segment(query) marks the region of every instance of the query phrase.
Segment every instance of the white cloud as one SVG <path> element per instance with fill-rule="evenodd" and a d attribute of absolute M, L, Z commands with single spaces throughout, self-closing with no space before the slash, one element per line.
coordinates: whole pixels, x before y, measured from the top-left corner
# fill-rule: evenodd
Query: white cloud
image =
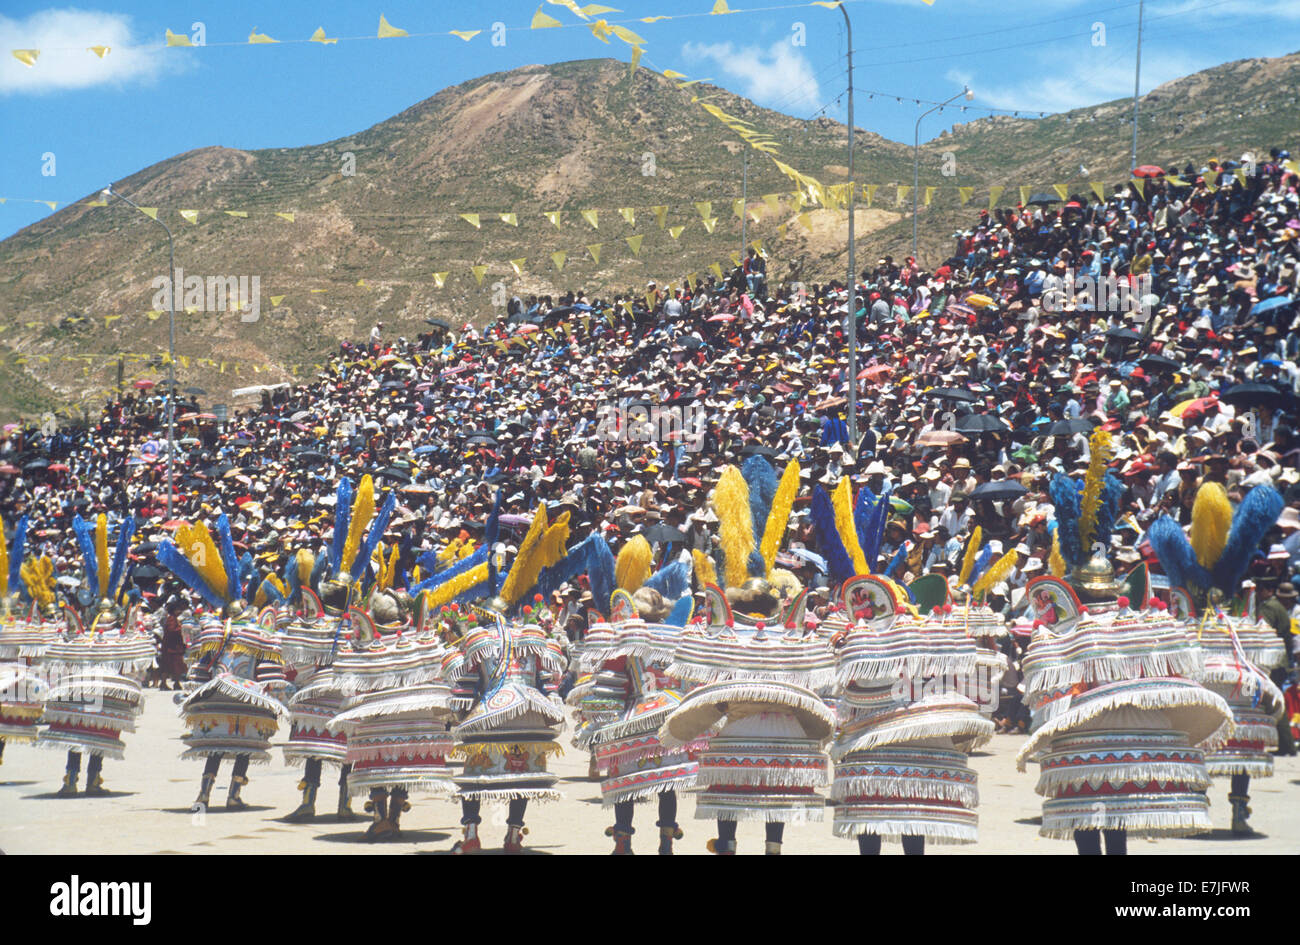
<path fill-rule="evenodd" d="M 165 70 L 173 71 L 189 64 L 180 50 L 130 48 L 151 42 L 133 36 L 128 16 L 121 14 L 64 9 L 39 11 L 23 19 L 0 18 L 0 94 L 37 93 L 82 89 L 102 85 L 117 86 L 154 79 Z M 13 49 L 39 49 L 41 54 L 33 66 L 26 66 L 12 55 Z M 102 59 L 89 50 L 90 46 L 109 46 L 111 51 Z"/>
<path fill-rule="evenodd" d="M 741 83 L 740 93 L 754 101 L 786 112 L 819 108 L 822 104 L 819 84 L 809 61 L 800 48 L 794 47 L 788 38 L 783 38 L 765 49 L 757 46 L 734 47 L 731 42 L 708 44 L 687 42 L 681 51 L 686 58 L 696 62 L 710 61 L 727 76 Z"/>

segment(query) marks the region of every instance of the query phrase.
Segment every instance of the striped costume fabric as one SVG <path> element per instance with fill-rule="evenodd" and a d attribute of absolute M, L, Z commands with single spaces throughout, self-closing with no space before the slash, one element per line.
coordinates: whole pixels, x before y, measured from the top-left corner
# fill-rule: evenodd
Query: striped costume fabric
<path fill-rule="evenodd" d="M 142 710 L 143 696 L 140 680 L 156 657 L 152 637 L 134 624 L 124 629 L 112 628 L 97 629 L 54 641 L 46 648 L 40 664 L 48 686 L 43 718 L 45 728 L 39 733 L 38 746 L 55 750 L 83 752 L 115 760 L 124 758 L 123 733 L 134 732 L 134 722 Z"/>

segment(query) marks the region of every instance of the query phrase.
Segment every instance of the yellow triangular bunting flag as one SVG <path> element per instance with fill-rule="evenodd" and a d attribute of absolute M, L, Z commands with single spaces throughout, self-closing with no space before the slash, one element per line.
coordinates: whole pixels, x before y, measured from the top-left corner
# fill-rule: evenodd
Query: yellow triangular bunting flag
<path fill-rule="evenodd" d="M 279 42 L 265 34 L 259 34 L 254 27 L 249 36 L 248 41 L 249 44 L 266 44 Z"/>
<path fill-rule="evenodd" d="M 764 194 L 762 199 L 769 211 L 774 214 L 779 212 L 779 208 L 780 194 Z"/>
<path fill-rule="evenodd" d="M 868 208 L 872 207 L 874 197 L 879 185 L 873 184 L 865 185 L 864 192 L 866 201 Z"/>
<path fill-rule="evenodd" d="M 1145 179 L 1135 177 L 1130 180 L 1140 197 L 1145 197 Z"/>
<path fill-rule="evenodd" d="M 666 224 L 666 216 L 668 209 L 668 205 L 658 205 L 650 208 L 655 217 L 658 224 L 662 230 Z"/>
<path fill-rule="evenodd" d="M 923 200 L 926 207 L 930 206 L 934 194 L 937 189 L 937 186 L 926 186 Z"/>
<path fill-rule="evenodd" d="M 798 222 L 807 230 L 811 232 L 811 217 L 809 213 L 805 212 L 798 215 L 797 218 Z"/>
<path fill-rule="evenodd" d="M 295 212 L 276 212 L 275 215 L 289 222 L 295 222 Z"/>
<path fill-rule="evenodd" d="M 728 6 L 726 0 L 715 0 L 711 13 L 713 15 L 719 15 L 728 14 L 732 12 Z"/>
<path fill-rule="evenodd" d="M 476 213 L 461 213 L 459 216 L 477 229 L 481 228 L 480 215 Z"/>
<path fill-rule="evenodd" d="M 383 14 L 381 14 L 379 22 L 377 37 L 384 38 L 405 37 L 409 35 L 406 30 L 394 27 L 387 21 Z"/>
<path fill-rule="evenodd" d="M 278 307 L 286 296 L 284 295 L 273 295 L 269 297 L 273 307 Z"/>
<path fill-rule="evenodd" d="M 1094 181 L 1090 183 L 1090 188 L 1098 198 L 1098 199 L 1105 202 L 1105 186 L 1104 182 Z"/>
<path fill-rule="evenodd" d="M 958 190 L 959 201 L 962 206 L 966 205 L 972 196 L 974 188 L 970 186 L 962 186 L 957 188 Z"/>
<path fill-rule="evenodd" d="M 627 207 L 625 208 L 620 208 L 618 212 L 628 225 L 635 226 L 635 212 L 634 208 Z"/>
<path fill-rule="evenodd" d="M 517 214 L 513 212 L 509 212 L 507 213 L 500 213 L 500 219 L 506 224 L 518 227 L 518 221 Z"/>
<path fill-rule="evenodd" d="M 522 275 L 522 269 L 526 261 L 526 258 L 522 257 L 520 258 L 510 260 L 510 264 L 517 275 Z"/>
<path fill-rule="evenodd" d="M 40 54 L 40 49 L 17 49 L 12 51 L 12 55 L 20 62 L 29 67 L 34 66 Z"/>
<path fill-rule="evenodd" d="M 247 218 L 249 214 L 245 211 L 231 210 L 226 210 L 225 213 L 233 217 L 242 218 Z"/>
<path fill-rule="evenodd" d="M 530 28 L 534 29 L 557 28 L 562 26 L 561 21 L 542 12 L 542 7 L 539 6 L 532 20 Z"/>
<path fill-rule="evenodd" d="M 594 228 L 598 228 L 598 211 L 594 209 L 580 211 L 582 217 Z"/>
<path fill-rule="evenodd" d="M 720 281 L 723 277 L 723 272 L 719 263 L 715 262 L 710 264 L 709 268 Z"/>
<path fill-rule="evenodd" d="M 97 45 L 86 48 L 90 51 L 96 54 L 98 58 L 102 59 L 111 51 L 111 47 L 104 45 Z"/>
<path fill-rule="evenodd" d="M 166 29 L 165 35 L 166 41 L 166 45 L 170 47 L 175 46 L 181 46 L 188 47 L 193 45 L 189 37 L 184 34 L 175 34 L 170 29 Z"/>
<path fill-rule="evenodd" d="M 705 228 L 708 233 L 713 233 L 718 219 L 717 217 L 711 217 L 703 220 L 702 222 Z"/>
<path fill-rule="evenodd" d="M 180 216 L 191 224 L 197 224 L 198 216 L 198 210 L 185 210 L 183 209 L 178 211 Z"/>
<path fill-rule="evenodd" d="M 1005 189 L 1005 187 L 1001 185 L 990 187 L 989 203 L 987 207 L 991 210 L 996 204 L 1001 195 Z"/>
<path fill-rule="evenodd" d="M 567 255 L 565 251 L 557 251 L 551 254 L 551 258 L 557 270 L 562 272 Z"/>
<path fill-rule="evenodd" d="M 896 207 L 901 207 L 912 189 L 912 185 L 897 185 L 896 198 Z"/>
<path fill-rule="evenodd" d="M 711 214 L 712 205 L 711 201 L 701 201 L 693 203 L 699 213 L 702 219 L 707 219 Z"/>
<path fill-rule="evenodd" d="M 558 210 L 554 211 L 547 211 L 543 213 L 547 218 L 557 229 L 560 228 L 560 218 L 563 211 Z"/>
<path fill-rule="evenodd" d="M 483 264 L 479 264 L 470 267 L 477 284 L 481 285 L 485 276 L 488 267 Z"/>
<path fill-rule="evenodd" d="M 588 244 L 586 247 L 595 262 L 599 265 L 600 259 L 600 254 L 603 244 L 601 243 L 596 243 L 594 244 Z"/>
<path fill-rule="evenodd" d="M 1068 186 L 1065 184 L 1053 184 L 1052 186 L 1054 191 L 1062 201 L 1066 201 L 1068 194 Z"/>
<path fill-rule="evenodd" d="M 679 226 L 669 227 L 667 231 L 671 237 L 675 240 L 678 238 L 685 229 L 684 225 L 677 225 Z"/>
<path fill-rule="evenodd" d="M 449 273 L 449 272 L 444 271 L 442 272 L 437 272 L 433 273 L 434 283 L 435 281 L 435 287 L 442 288 Z"/>
<path fill-rule="evenodd" d="M 158 209 L 154 207 L 139 207 L 140 211 L 152 219 L 156 220 L 157 218 Z"/>
<path fill-rule="evenodd" d="M 309 39 L 309 41 L 324 44 L 336 44 L 339 39 L 328 37 L 322 27 L 318 27 Z"/>
<path fill-rule="evenodd" d="M 450 34 L 458 37 L 467 42 L 471 40 L 477 35 L 483 31 L 479 30 L 470 30 L 466 31 L 460 30 L 450 30 Z"/>
<path fill-rule="evenodd" d="M 625 239 L 633 255 L 638 256 L 643 238 L 643 234 L 638 234 L 633 236 L 625 237 Z"/>
<path fill-rule="evenodd" d="M 738 218 L 743 218 L 745 205 L 745 200 L 737 198 L 732 201 L 732 210 L 734 215 Z"/>

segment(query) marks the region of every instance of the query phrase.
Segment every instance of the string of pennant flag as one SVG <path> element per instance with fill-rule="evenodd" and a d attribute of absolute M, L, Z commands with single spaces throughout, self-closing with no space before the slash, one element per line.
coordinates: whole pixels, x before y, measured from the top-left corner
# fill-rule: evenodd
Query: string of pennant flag
<path fill-rule="evenodd" d="M 633 68 L 644 50 L 645 40 L 630 28 L 632 24 L 648 24 L 706 16 L 752 14 L 812 7 L 834 9 L 846 3 L 858 3 L 866 0 L 815 0 L 747 8 L 732 8 L 726 0 L 716 0 L 707 11 L 610 19 L 604 15 L 624 12 L 616 8 L 594 3 L 580 5 L 574 0 L 544 0 L 526 27 L 495 24 L 487 29 L 454 29 L 430 31 L 412 31 L 391 24 L 382 13 L 374 35 L 330 36 L 322 26 L 305 38 L 276 38 L 252 28 L 246 40 L 208 42 L 205 35 L 197 41 L 195 37 L 166 28 L 161 42 L 117 47 L 119 51 L 211 46 L 288 45 L 311 43 L 325 46 L 377 39 L 452 37 L 468 43 L 486 32 L 491 36 L 501 32 L 515 32 L 554 29 L 588 29 L 596 39 L 608 43 L 613 36 L 631 48 Z M 74 46 L 45 47 L 45 51 L 83 51 L 104 60 L 115 48 L 106 44 L 94 44 L 86 47 Z M 12 56 L 27 67 L 36 68 L 43 50 L 39 48 L 11 49 Z M 546 6 L 563 7 L 578 18 L 579 22 L 566 23 L 544 11 Z M 931 6 L 935 0 L 921 0 Z"/>

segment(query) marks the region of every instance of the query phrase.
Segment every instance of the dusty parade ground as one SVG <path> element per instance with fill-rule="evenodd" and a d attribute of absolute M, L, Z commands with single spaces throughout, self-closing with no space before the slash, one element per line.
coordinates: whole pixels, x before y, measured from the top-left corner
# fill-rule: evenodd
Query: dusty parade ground
<path fill-rule="evenodd" d="M 57 799 L 65 755 L 20 744 L 8 745 L 0 769 L 0 850 L 8 854 L 141 854 L 164 853 L 271 854 L 442 853 L 459 837 L 459 806 L 438 796 L 413 796 L 400 841 L 373 844 L 362 841 L 366 822 L 340 823 L 333 818 L 337 774 L 326 770 L 315 824 L 295 825 L 282 820 L 297 804 L 299 771 L 284 766 L 278 752 L 286 731 L 282 726 L 271 765 L 253 765 L 244 795 L 251 808 L 237 812 L 224 810 L 231 763 L 225 761 L 206 816 L 190 811 L 199 786 L 200 762 L 180 762 L 182 724 L 170 694 L 149 689 L 137 732 L 126 736 L 126 760 L 105 762 L 105 780 L 111 797 Z M 1237 839 L 1228 832 L 1227 780 L 1216 780 L 1210 792 L 1214 832 L 1196 838 L 1131 842 L 1130 854 L 1293 854 L 1300 849 L 1300 758 L 1278 758 L 1275 777 L 1251 782 L 1254 837 Z M 1038 771 L 1016 772 L 1014 758 L 1022 737 L 999 735 L 971 760 L 980 777 L 980 841 L 972 846 L 933 847 L 934 853 L 1071 854 L 1072 843 L 1038 837 L 1039 798 L 1032 789 Z M 604 832 L 613 815 L 599 804 L 599 785 L 586 779 L 587 755 L 570 747 L 565 734 L 566 754 L 556 761 L 564 801 L 529 807 L 527 849 L 538 854 L 607 854 L 612 847 Z M 828 809 L 826 822 L 786 828 L 785 854 L 852 854 L 857 846 L 832 836 Z M 680 820 L 687 836 L 676 845 L 678 854 L 703 854 L 713 825 L 694 819 L 694 801 L 688 797 L 681 801 Z M 654 804 L 638 806 L 633 846 L 637 853 L 652 854 L 657 846 Z M 484 809 L 483 841 L 495 853 L 504 835 L 504 806 Z M 741 824 L 738 837 L 740 855 L 762 852 L 762 830 L 758 824 Z M 885 844 L 886 854 L 901 853 L 898 844 Z"/>

